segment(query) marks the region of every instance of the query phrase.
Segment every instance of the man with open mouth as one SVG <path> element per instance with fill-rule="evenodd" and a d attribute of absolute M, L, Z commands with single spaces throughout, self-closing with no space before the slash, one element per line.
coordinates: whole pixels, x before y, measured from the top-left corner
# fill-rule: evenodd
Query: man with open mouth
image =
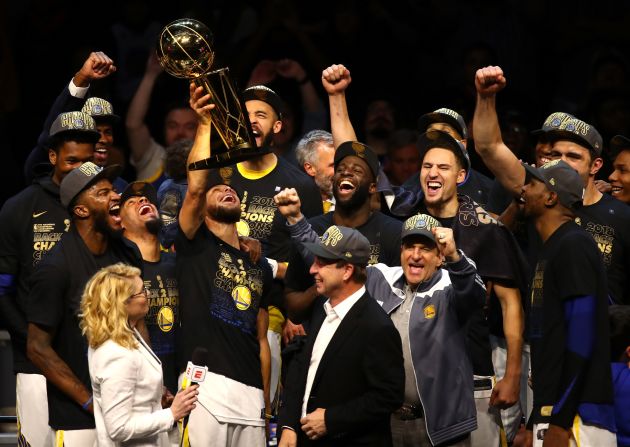
<path fill-rule="evenodd" d="M 229 184 L 239 192 L 240 197 L 241 217 L 237 224 L 239 235 L 254 238 L 261 242 L 264 256 L 277 262 L 277 272 L 270 297 L 269 316 L 269 340 L 272 351 L 272 401 L 279 388 L 281 361 L 280 356 L 282 331 L 287 325 L 284 313 L 284 284 L 282 280 L 293 251 L 286 225 L 286 221 L 278 211 L 273 200 L 274 195 L 283 188 L 294 187 L 299 190 L 305 204 L 304 213 L 310 217 L 321 214 L 323 210 L 323 205 L 318 187 L 310 177 L 285 158 L 277 155 L 273 151 L 273 138 L 282 128 L 282 115 L 285 107 L 280 97 L 271 89 L 263 85 L 253 85 L 244 90 L 242 94 L 251 126 L 260 155 L 242 162 L 213 171 L 209 174 L 212 182 Z"/>
<path fill-rule="evenodd" d="M 175 356 L 175 339 L 179 321 L 179 295 L 176 277 L 175 254 L 161 249 L 158 236 L 162 223 L 157 206 L 157 194 L 154 187 L 148 182 L 131 182 L 121 194 L 120 205 L 120 213 L 123 236 L 137 245 L 142 257 L 144 287 L 150 294 L 148 298 L 149 310 L 144 319 L 153 352 L 159 357 L 162 364 L 164 385 L 173 396 L 177 390 L 177 380 L 178 372 Z"/>
<path fill-rule="evenodd" d="M 609 179 L 611 187 L 611 195 L 622 202 L 630 205 L 630 139 L 621 135 L 617 135 L 611 139 L 610 147 L 611 157 L 613 160 L 613 165 L 614 171 L 610 174 Z"/>
<path fill-rule="evenodd" d="M 61 183 L 60 194 L 62 204 L 71 215 L 71 227 L 51 253 L 37 267 L 32 276 L 31 287 L 26 313 L 28 322 L 27 355 L 46 377 L 49 413 L 49 424 L 55 432 L 56 439 L 63 439 L 65 446 L 78 446 L 91 445 L 95 442 L 95 426 L 92 403 L 92 392 L 86 355 L 87 343 L 78 325 L 78 313 L 84 286 L 92 275 L 102 268 L 122 261 L 141 268 L 142 264 L 136 244 L 121 237 L 120 197 L 113 189 L 112 181 L 120 175 L 121 167 L 117 165 L 102 168 L 91 162 L 86 162 L 66 175 Z"/>

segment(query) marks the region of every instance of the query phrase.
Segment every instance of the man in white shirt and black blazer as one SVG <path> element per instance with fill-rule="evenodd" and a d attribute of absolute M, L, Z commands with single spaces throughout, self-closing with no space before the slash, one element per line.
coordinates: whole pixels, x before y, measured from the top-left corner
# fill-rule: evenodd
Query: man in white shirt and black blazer
<path fill-rule="evenodd" d="M 291 366 L 286 382 L 284 402 L 280 411 L 279 426 L 283 427 L 279 447 L 319 445 L 334 446 L 391 446 L 390 414 L 402 405 L 404 390 L 404 371 L 401 339 L 391 320 L 378 304 L 365 290 L 366 268 L 370 252 L 369 241 L 355 229 L 332 225 L 317 242 L 304 244 L 316 256 L 310 272 L 314 277 L 319 297 L 314 301 L 309 322 L 309 338 Z"/>

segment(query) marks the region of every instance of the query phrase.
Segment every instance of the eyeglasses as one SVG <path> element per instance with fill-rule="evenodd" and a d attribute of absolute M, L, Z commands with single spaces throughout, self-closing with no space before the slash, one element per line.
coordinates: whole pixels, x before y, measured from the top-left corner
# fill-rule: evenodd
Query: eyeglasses
<path fill-rule="evenodd" d="M 147 299 L 149 298 L 150 294 L 150 292 L 148 288 L 144 287 L 142 291 L 135 294 L 133 294 L 127 298 L 125 302 L 127 303 L 132 300 L 132 299 L 141 295 L 142 295 Z"/>

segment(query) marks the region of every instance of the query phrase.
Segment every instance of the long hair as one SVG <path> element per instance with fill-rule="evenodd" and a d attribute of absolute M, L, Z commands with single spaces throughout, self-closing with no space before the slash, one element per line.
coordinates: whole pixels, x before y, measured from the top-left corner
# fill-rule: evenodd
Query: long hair
<path fill-rule="evenodd" d="M 80 326 L 82 333 L 86 336 L 89 346 L 95 349 L 110 339 L 123 347 L 134 350 L 138 345 L 128 321 L 128 315 L 124 302 L 134 293 L 133 286 L 133 279 L 141 274 L 139 269 L 122 263 L 118 263 L 99 270 L 88 282 L 85 287 L 81 303 Z"/>

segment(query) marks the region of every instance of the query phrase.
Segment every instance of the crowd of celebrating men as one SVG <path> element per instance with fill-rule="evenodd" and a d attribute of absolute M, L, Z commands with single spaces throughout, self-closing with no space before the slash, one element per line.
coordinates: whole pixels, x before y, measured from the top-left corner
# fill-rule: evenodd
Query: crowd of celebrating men
<path fill-rule="evenodd" d="M 120 118 L 106 99 L 89 96 L 89 85 L 116 73 L 115 62 L 102 52 L 93 52 L 54 102 L 24 171 L 32 184 L 4 204 L 0 213 L 0 319 L 10 332 L 14 355 L 19 446 L 92 446 L 106 428 L 115 445 L 133 445 L 151 434 L 134 411 L 112 422 L 95 398 L 80 310 L 86 282 L 102 268 L 121 262 L 140 268 L 149 307 L 143 322 L 135 326 L 162 364 L 162 405 L 167 408 L 180 387 L 187 364 L 201 348 L 208 352 L 196 405 L 183 424 L 168 427 L 171 445 L 265 446 L 271 421 L 276 424 L 278 446 L 309 446 L 630 446 L 630 138 L 620 135 L 606 143 L 592 125 L 569 113 L 552 112 L 536 132 L 535 164 L 524 163 L 503 140 L 496 107 L 507 78 L 499 66 L 483 67 L 476 72 L 477 105 L 471 123 L 447 106 L 421 115 L 411 140 L 399 136 L 417 159 L 408 179 L 395 178 L 394 148 L 384 156 L 357 138 L 345 97 L 352 80 L 349 68 L 334 64 L 322 70 L 321 83 L 328 96 L 330 124 L 308 130 L 288 153 L 275 151 L 274 137 L 282 131 L 286 102 L 266 85 L 251 85 L 241 93 L 259 154 L 247 160 L 215 169 L 186 169 L 213 154 L 213 100 L 202 87 L 190 84 L 188 103 L 175 106 L 165 117 L 165 147 L 159 145 L 142 123 L 151 86 L 141 84 L 125 118 L 138 179 L 122 179 L 122 168 L 110 160 L 114 125 Z M 472 147 L 495 178 L 488 178 L 474 168 L 468 150 Z M 605 151 L 613 159 L 613 172 L 605 182 L 598 181 Z"/>

